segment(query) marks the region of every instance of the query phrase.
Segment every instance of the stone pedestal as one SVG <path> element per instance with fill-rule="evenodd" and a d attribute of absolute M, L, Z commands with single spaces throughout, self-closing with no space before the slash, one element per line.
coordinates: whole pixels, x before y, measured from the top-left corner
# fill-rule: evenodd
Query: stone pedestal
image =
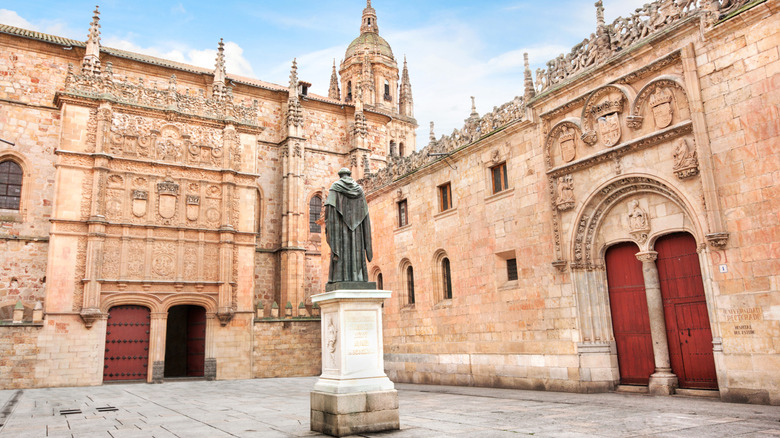
<path fill-rule="evenodd" d="M 382 302 L 391 296 L 391 291 L 344 289 L 331 291 L 312 297 L 312 301 L 321 307 L 322 352 L 322 374 L 311 392 L 311 430 L 334 436 L 343 436 L 362 433 L 396 430 L 400 428 L 397 391 L 384 372 L 382 330 Z"/>

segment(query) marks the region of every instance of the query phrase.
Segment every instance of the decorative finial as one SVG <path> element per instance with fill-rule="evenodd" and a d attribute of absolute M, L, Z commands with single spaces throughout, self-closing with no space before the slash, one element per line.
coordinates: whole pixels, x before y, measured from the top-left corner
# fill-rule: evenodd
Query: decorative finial
<path fill-rule="evenodd" d="M 430 143 L 434 143 L 436 140 L 434 129 L 434 123 L 432 120 L 430 123 L 430 130 L 429 137 Z"/>
<path fill-rule="evenodd" d="M 214 83 L 218 82 L 225 83 L 225 64 L 224 47 L 224 43 L 222 38 L 220 38 L 215 65 L 215 74 Z"/>
<path fill-rule="evenodd" d="M 528 53 L 527 52 L 523 54 L 524 58 L 524 86 L 525 100 L 526 102 L 535 96 L 535 89 L 534 87 L 532 73 L 530 69 Z"/>
<path fill-rule="evenodd" d="M 291 91 L 291 93 L 296 93 L 297 95 L 298 78 L 297 73 L 297 60 L 298 59 L 294 58 L 291 69 L 289 87 Z"/>
<path fill-rule="evenodd" d="M 100 46 L 100 39 L 99 8 L 96 6 L 92 20 L 90 24 L 85 53 L 82 65 L 82 74 L 99 74 L 100 70 L 100 62 L 99 58 Z"/>
<path fill-rule="evenodd" d="M 595 4 L 597 12 L 597 27 L 601 27 L 605 26 L 604 11 L 603 3 L 602 0 L 598 0 Z"/>
<path fill-rule="evenodd" d="M 329 89 L 329 93 L 328 95 L 330 99 L 340 100 L 340 92 L 336 67 L 335 58 L 333 62 L 332 72 Z"/>

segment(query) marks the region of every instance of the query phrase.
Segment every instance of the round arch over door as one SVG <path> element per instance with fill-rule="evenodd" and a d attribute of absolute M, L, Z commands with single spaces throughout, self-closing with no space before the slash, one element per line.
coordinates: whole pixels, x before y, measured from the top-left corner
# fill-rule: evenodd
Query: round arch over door
<path fill-rule="evenodd" d="M 640 251 L 637 245 L 631 241 L 614 245 L 608 248 L 605 254 L 610 311 L 617 352 L 621 384 L 646 385 L 655 368 L 652 340 L 642 264 L 635 256 Z"/>
<path fill-rule="evenodd" d="M 680 388 L 718 389 L 713 353 L 712 335 L 695 238 L 688 233 L 681 232 L 662 236 L 655 242 L 654 249 L 658 253 L 656 264 L 658 269 L 672 370 L 677 375 Z"/>
<path fill-rule="evenodd" d="M 134 380 L 146 380 L 148 372 L 149 354 L 150 320 L 150 312 L 149 308 L 137 305 L 122 305 L 109 308 L 107 321 L 103 377 L 103 381 Z"/>

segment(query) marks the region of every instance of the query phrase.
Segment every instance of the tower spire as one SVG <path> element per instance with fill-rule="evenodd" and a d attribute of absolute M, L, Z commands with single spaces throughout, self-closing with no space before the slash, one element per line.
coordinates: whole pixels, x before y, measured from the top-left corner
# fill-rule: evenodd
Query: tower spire
<path fill-rule="evenodd" d="M 372 6 L 370 0 L 367 0 L 367 7 L 363 10 L 362 21 L 360 30 L 361 34 L 366 33 L 378 33 L 378 28 L 376 11 Z"/>
<path fill-rule="evenodd" d="M 406 56 L 404 56 L 404 61 L 400 88 L 399 105 L 399 114 L 410 117 L 414 117 L 413 112 L 413 101 L 411 85 L 408 70 Z"/>
<path fill-rule="evenodd" d="M 223 95 L 225 86 L 226 76 L 224 50 L 224 43 L 222 37 L 219 42 L 216 60 L 215 64 L 214 77 L 212 88 L 213 95 L 221 97 Z"/>
<path fill-rule="evenodd" d="M 100 70 L 100 62 L 99 58 L 100 46 L 100 35 L 99 12 L 98 6 L 96 6 L 92 21 L 89 28 L 88 38 L 86 42 L 86 49 L 82 65 L 82 74 L 99 74 Z"/>
<path fill-rule="evenodd" d="M 340 92 L 336 67 L 335 58 L 333 61 L 333 67 L 330 82 L 329 92 L 328 97 L 336 100 L 340 100 Z"/>
<path fill-rule="evenodd" d="M 524 94 L 526 103 L 535 96 L 535 91 L 532 74 L 531 70 L 530 70 L 528 53 L 527 52 L 523 54 L 524 60 Z"/>

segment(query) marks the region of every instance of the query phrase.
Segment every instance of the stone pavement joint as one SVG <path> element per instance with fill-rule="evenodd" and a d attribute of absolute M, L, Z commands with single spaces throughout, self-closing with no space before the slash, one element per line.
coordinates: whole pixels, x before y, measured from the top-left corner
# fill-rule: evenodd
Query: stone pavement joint
<path fill-rule="evenodd" d="M 780 436 L 780 409 L 776 406 L 731 404 L 712 398 L 675 396 L 671 397 L 618 393 L 584 394 L 469 387 L 397 384 L 401 418 L 401 431 L 363 434 L 359 436 L 383 438 L 452 437 L 515 437 L 522 435 L 549 437 L 665 437 Z M 210 381 L 167 382 L 161 385 L 137 384 L 114 384 L 94 387 L 33 389 L 21 391 L 0 391 L 0 402 L 5 401 L 3 412 L 9 411 L 0 430 L 0 437 L 104 437 L 108 438 L 167 437 L 189 438 L 206 437 L 316 437 L 323 436 L 309 430 L 309 394 L 317 378 L 305 377 L 232 381 Z M 60 408 L 81 408 L 82 414 L 60 415 Z M 98 412 L 97 407 L 117 407 L 116 411 Z"/>

